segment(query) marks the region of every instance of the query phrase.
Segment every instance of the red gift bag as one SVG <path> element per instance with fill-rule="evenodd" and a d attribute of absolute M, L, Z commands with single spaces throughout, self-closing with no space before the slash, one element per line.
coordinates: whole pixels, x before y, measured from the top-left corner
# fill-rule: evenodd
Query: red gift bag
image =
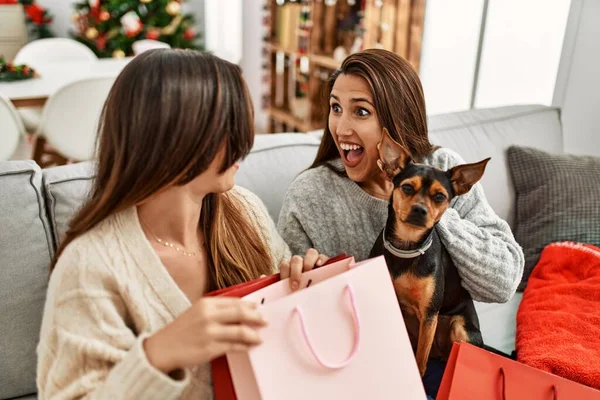
<path fill-rule="evenodd" d="M 436 400 L 479 400 L 483 399 L 490 400 L 600 400 L 600 391 L 531 367 L 466 343 L 454 343 Z"/>
<path fill-rule="evenodd" d="M 215 400 L 237 400 L 226 356 L 223 356 L 216 359 L 211 362 L 211 370 L 213 385 L 214 396 Z M 205 296 L 213 297 L 218 296 L 236 297 L 240 298 L 279 281 L 281 275 L 278 273 L 269 276 L 242 283 L 226 288 L 221 289 L 205 294 Z M 337 256 L 329 259 L 323 266 L 351 257 L 343 254 Z"/>

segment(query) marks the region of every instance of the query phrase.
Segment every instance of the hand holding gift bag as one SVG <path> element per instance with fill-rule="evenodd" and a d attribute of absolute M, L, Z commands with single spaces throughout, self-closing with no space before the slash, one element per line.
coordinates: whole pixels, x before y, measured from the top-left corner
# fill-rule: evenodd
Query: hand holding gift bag
<path fill-rule="evenodd" d="M 537 369 L 490 352 L 466 343 L 454 343 L 436 400 L 497 400 L 600 400 L 600 391 Z"/>
<path fill-rule="evenodd" d="M 425 399 L 425 394 L 407 333 L 384 258 L 378 257 L 355 265 L 352 258 L 301 274 L 301 285 L 304 289 L 292 293 L 286 279 L 242 297 L 246 300 L 261 304 L 261 311 L 269 323 L 261 332 L 262 344 L 252 348 L 246 353 L 228 353 L 227 358 L 238 400 L 325 399 Z"/>

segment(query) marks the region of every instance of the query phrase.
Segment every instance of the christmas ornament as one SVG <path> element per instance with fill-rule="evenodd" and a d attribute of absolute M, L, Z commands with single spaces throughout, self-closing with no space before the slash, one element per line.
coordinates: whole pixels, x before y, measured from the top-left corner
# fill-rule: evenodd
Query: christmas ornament
<path fill-rule="evenodd" d="M 147 4 L 153 1 L 151 0 L 140 0 L 142 3 Z"/>
<path fill-rule="evenodd" d="M 184 38 L 185 40 L 189 40 L 193 39 L 196 34 L 195 30 L 193 28 L 189 28 L 185 30 L 184 34 Z"/>
<path fill-rule="evenodd" d="M 95 39 L 98 35 L 99 33 L 97 29 L 93 27 L 91 27 L 87 29 L 85 33 L 86 38 L 90 39 L 91 40 Z"/>
<path fill-rule="evenodd" d="M 121 17 L 120 22 L 124 29 L 127 36 L 132 37 L 136 35 L 140 32 L 142 28 L 142 24 L 139 17 L 135 11 L 129 11 Z"/>
<path fill-rule="evenodd" d="M 99 17 L 100 21 L 105 22 L 109 20 L 111 16 L 109 12 L 105 10 L 102 10 L 99 15 Z"/>
<path fill-rule="evenodd" d="M 112 54 L 113 58 L 124 58 L 125 56 L 125 52 L 123 50 L 119 49 L 118 49 L 114 51 L 113 52 Z"/>
<path fill-rule="evenodd" d="M 160 31 L 157 29 L 150 29 L 146 34 L 146 38 L 152 40 L 158 40 L 160 36 Z"/>
<path fill-rule="evenodd" d="M 99 50 L 104 50 L 106 47 L 106 37 L 103 35 L 102 35 L 98 37 L 96 41 L 96 45 Z"/>
<path fill-rule="evenodd" d="M 180 13 L 181 9 L 181 4 L 178 2 L 174 0 L 167 4 L 166 9 L 167 13 L 171 15 L 172 16 L 174 16 Z"/>
<path fill-rule="evenodd" d="M 89 2 L 88 2 L 90 7 L 93 8 L 97 8 L 99 6 L 100 0 L 89 0 Z"/>
<path fill-rule="evenodd" d="M 80 18 L 80 14 L 78 13 L 74 13 L 71 18 L 73 22 L 78 22 Z"/>

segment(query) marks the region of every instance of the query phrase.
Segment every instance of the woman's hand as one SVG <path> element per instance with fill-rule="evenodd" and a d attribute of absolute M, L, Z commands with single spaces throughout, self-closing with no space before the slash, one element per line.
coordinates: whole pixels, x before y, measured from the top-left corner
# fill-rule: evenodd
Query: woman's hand
<path fill-rule="evenodd" d="M 318 253 L 318 251 L 310 247 L 307 251 L 304 257 L 298 256 L 293 256 L 289 262 L 282 262 L 280 265 L 280 273 L 281 279 L 290 278 L 290 288 L 293 290 L 298 290 L 300 283 L 300 277 L 302 272 L 311 270 L 316 266 L 322 266 L 330 257 Z"/>
<path fill-rule="evenodd" d="M 264 326 L 266 322 L 258 310 L 256 304 L 244 301 L 237 298 L 219 297 L 208 297 L 199 300 L 177 318 L 144 341 L 144 348 L 149 362 L 157 369 L 167 374 L 183 369 L 208 362 L 231 351 L 245 351 L 251 346 L 261 342 L 257 328 Z"/>

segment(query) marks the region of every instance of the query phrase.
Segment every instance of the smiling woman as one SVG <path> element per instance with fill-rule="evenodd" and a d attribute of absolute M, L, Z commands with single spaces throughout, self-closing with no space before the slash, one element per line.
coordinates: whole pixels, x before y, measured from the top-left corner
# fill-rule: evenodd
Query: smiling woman
<path fill-rule="evenodd" d="M 323 254 L 332 255 L 340 253 L 352 254 L 358 260 L 366 259 L 387 218 L 393 184 L 380 170 L 378 146 L 385 128 L 392 139 L 408 150 L 413 161 L 433 166 L 445 171 L 464 162 L 460 156 L 448 149 L 434 147 L 429 141 L 423 91 L 417 74 L 406 60 L 391 52 L 377 49 L 369 49 L 349 56 L 329 80 L 329 117 L 318 153 L 311 167 L 296 178 L 288 189 L 279 218 L 278 229 L 294 254 L 302 254 L 309 248 L 313 247 Z M 437 231 L 459 272 L 463 285 L 475 300 L 491 302 L 506 302 L 512 297 L 521 278 L 524 260 L 522 250 L 515 240 L 507 223 L 497 216 L 487 202 L 481 185 L 476 184 L 469 193 L 454 199 L 436 226 Z M 434 397 L 444 368 L 428 369 L 425 379 L 427 392 Z"/>

